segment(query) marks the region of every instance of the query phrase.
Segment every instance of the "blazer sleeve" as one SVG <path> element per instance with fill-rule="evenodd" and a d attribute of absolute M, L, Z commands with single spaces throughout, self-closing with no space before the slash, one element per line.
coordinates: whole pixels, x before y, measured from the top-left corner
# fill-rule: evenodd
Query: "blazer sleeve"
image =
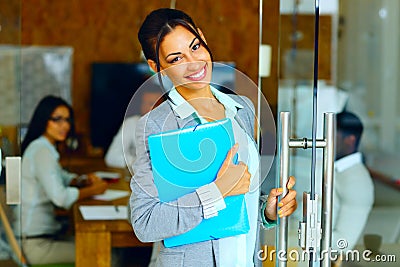
<path fill-rule="evenodd" d="M 132 193 L 130 198 L 131 216 L 131 222 L 135 233 L 139 240 L 143 242 L 153 242 L 158 241 L 187 232 L 199 224 L 203 218 L 203 212 L 198 195 L 194 192 L 181 197 L 176 200 L 167 203 L 161 202 L 158 196 L 158 192 L 155 186 L 153 178 L 147 139 L 150 134 L 161 132 L 161 127 L 153 120 L 149 119 L 148 114 L 139 120 L 136 129 L 136 144 L 137 158 L 134 164 L 134 175 L 131 181 L 131 187 Z"/>

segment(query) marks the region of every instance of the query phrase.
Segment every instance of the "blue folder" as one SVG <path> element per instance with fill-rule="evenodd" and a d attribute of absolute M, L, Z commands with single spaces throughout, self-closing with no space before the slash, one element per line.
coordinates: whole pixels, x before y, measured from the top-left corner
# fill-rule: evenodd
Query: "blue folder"
<path fill-rule="evenodd" d="M 169 131 L 149 136 L 148 140 L 154 181 L 159 193 L 159 197 L 162 202 L 169 202 L 194 191 L 198 188 L 214 181 L 219 170 L 228 152 L 235 143 L 231 120 L 229 118 L 182 129 Z M 215 239 L 247 233 L 249 229 L 249 225 L 244 195 L 225 197 L 226 208 L 218 212 L 218 216 L 203 220 L 199 225 L 187 232 L 164 240 L 164 246 L 170 247 Z M 238 160 L 236 155 L 234 161 Z"/>

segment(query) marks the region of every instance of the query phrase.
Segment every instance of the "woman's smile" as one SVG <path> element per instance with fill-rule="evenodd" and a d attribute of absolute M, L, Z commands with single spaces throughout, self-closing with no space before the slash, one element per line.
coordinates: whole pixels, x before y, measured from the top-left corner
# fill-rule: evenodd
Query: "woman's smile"
<path fill-rule="evenodd" d="M 206 76 L 207 73 L 206 68 L 206 64 L 201 70 L 195 73 L 185 77 L 186 78 L 193 81 L 199 81 L 203 80 Z"/>

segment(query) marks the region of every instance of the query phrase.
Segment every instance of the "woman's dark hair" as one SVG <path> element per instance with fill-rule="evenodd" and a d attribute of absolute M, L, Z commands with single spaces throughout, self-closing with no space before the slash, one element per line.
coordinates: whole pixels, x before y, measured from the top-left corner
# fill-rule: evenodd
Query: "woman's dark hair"
<path fill-rule="evenodd" d="M 149 14 L 147 16 L 141 26 L 138 33 L 138 38 L 142 48 L 145 58 L 150 59 L 156 62 L 157 70 L 160 82 L 161 80 L 160 72 L 159 51 L 160 43 L 162 42 L 165 36 L 178 26 L 182 26 L 191 32 L 196 37 L 209 53 L 212 61 L 214 60 L 211 51 L 205 42 L 201 37 L 195 24 L 191 17 L 182 11 L 174 9 L 162 8 L 153 11 Z"/>
<path fill-rule="evenodd" d="M 71 120 L 70 129 L 68 136 L 69 137 L 74 135 L 74 123 L 73 112 L 72 108 L 66 101 L 59 97 L 50 95 L 43 98 L 38 104 L 35 109 L 28 127 L 28 129 L 24 139 L 21 145 L 21 153 L 22 155 L 30 143 L 34 140 L 38 138 L 45 133 L 48 122 L 51 116 L 55 109 L 61 106 L 67 107 L 69 111 Z"/>

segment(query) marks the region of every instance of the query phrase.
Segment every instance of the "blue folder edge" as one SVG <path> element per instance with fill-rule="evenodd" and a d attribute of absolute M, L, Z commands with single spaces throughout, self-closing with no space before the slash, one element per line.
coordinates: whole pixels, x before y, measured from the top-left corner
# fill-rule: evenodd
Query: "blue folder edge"
<path fill-rule="evenodd" d="M 200 224 L 191 230 L 183 234 L 165 239 L 164 242 L 165 247 L 171 247 L 197 242 L 220 239 L 225 237 L 248 233 L 250 228 L 247 213 L 246 203 L 244 200 L 244 195 L 240 195 L 236 196 L 225 197 L 226 208 L 218 212 L 218 216 L 207 219 L 203 219 Z"/>

